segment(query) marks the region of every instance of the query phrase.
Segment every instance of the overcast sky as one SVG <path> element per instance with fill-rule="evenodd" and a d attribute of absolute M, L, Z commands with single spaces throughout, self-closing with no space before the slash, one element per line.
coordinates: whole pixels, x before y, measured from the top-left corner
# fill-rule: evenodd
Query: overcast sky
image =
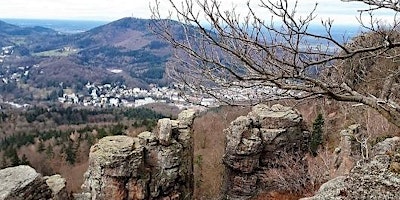
<path fill-rule="evenodd" d="M 126 17 L 150 18 L 149 4 L 155 0 L 0 0 L 0 18 L 16 18 L 53 19 L 69 19 L 92 20 L 111 21 Z M 344 3 L 339 0 L 300 0 L 299 12 L 305 13 L 311 9 L 315 2 L 319 1 L 318 12 L 318 18 L 333 18 L 337 24 L 343 24 L 356 23 L 355 18 L 357 9 L 364 8 L 362 4 L 358 3 Z M 226 8 L 236 4 L 238 10 L 245 9 L 246 0 L 220 0 Z M 163 6 L 164 11 L 168 10 L 168 6 Z M 252 2 L 258 2 L 258 0 L 252 0 Z M 166 0 L 161 0 L 161 2 L 166 2 Z M 294 0 L 288 1 L 294 2 Z"/>

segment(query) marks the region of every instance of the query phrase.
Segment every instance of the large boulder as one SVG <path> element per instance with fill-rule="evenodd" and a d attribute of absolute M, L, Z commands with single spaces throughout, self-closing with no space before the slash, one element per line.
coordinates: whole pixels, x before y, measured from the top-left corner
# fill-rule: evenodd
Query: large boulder
<path fill-rule="evenodd" d="M 55 175 L 49 176 L 45 176 L 44 178 L 46 183 L 49 187 L 52 192 L 53 200 L 66 200 L 71 198 L 67 190 L 66 189 L 66 182 L 65 178 L 61 177 L 62 176 L 57 174 Z"/>
<path fill-rule="evenodd" d="M 140 144 L 138 139 L 126 136 L 109 136 L 101 139 L 98 143 L 91 147 L 89 157 L 89 166 L 88 170 L 85 174 L 85 182 L 82 188 L 93 199 L 125 199 L 129 197 L 132 199 L 139 199 L 145 196 L 144 194 L 146 189 L 144 184 L 143 186 L 140 181 L 131 180 L 141 175 L 144 166 L 143 159 L 143 146 Z M 127 184 L 128 184 L 137 191 L 134 196 L 130 196 L 129 188 L 127 188 Z"/>
<path fill-rule="evenodd" d="M 224 132 L 226 136 L 226 145 L 223 160 L 226 170 L 224 190 L 224 194 L 227 199 L 247 199 L 253 197 L 260 191 L 266 191 L 275 189 L 279 189 L 279 184 L 275 178 L 271 173 L 275 173 L 274 169 L 283 170 L 293 164 L 293 159 L 299 165 L 307 165 L 301 159 L 308 150 L 308 145 L 309 133 L 303 130 L 302 118 L 298 111 L 278 104 L 271 107 L 261 104 L 253 107 L 252 111 L 246 116 L 241 116 L 234 120 L 229 127 Z M 296 173 L 305 175 L 306 170 L 295 171 Z"/>
<path fill-rule="evenodd" d="M 157 137 L 158 137 L 160 144 L 164 145 L 165 146 L 171 145 L 172 141 L 172 123 L 170 119 L 166 118 L 164 119 L 162 119 L 158 120 L 157 128 L 157 132 L 155 133 L 158 133 Z"/>
<path fill-rule="evenodd" d="M 400 148 L 400 137 L 391 137 L 393 138 L 388 138 L 381 142 L 380 142 L 373 146 L 372 153 L 372 155 L 382 155 L 389 154 L 395 152 Z"/>
<path fill-rule="evenodd" d="M 42 175 L 36 172 L 32 167 L 24 165 L 12 167 L 0 170 L 0 200 L 46 200 L 50 199 L 57 200 L 67 200 L 71 198 L 66 191 L 65 184 L 65 179 L 58 175 L 55 175 L 51 177 L 42 177 Z"/>
<path fill-rule="evenodd" d="M 302 198 L 301 200 L 342 200 L 344 196 L 341 196 L 344 190 L 345 186 L 344 180 L 347 178 L 344 176 L 339 176 L 321 185 L 315 196 L 306 198 Z"/>

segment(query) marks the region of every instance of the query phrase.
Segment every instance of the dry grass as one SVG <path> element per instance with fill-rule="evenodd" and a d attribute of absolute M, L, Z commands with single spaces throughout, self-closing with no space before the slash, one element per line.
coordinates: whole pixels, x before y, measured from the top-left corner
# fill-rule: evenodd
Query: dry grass
<path fill-rule="evenodd" d="M 334 167 L 335 163 L 335 154 L 329 151 L 325 148 L 321 149 L 320 147 L 320 149 L 317 156 L 315 158 L 311 155 L 307 155 L 305 159 L 307 163 L 308 177 L 308 186 L 306 191 L 304 191 L 304 195 L 311 196 L 312 196 L 315 191 L 318 190 L 321 185 L 329 180 L 330 180 L 338 176 L 344 175 L 344 173 L 340 174 L 338 174 Z"/>

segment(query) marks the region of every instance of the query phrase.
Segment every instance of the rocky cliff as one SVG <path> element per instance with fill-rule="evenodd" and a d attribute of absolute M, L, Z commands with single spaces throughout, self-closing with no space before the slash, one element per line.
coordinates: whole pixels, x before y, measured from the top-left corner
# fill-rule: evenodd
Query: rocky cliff
<path fill-rule="evenodd" d="M 117 200 L 162 199 L 191 199 L 193 191 L 193 152 L 192 125 L 195 115 L 194 111 L 187 110 L 180 113 L 177 120 L 163 119 L 159 120 L 157 127 L 154 132 L 145 132 L 140 134 L 134 138 L 126 136 L 111 136 L 101 139 L 98 143 L 91 147 L 89 158 L 89 167 L 85 175 L 85 181 L 82 187 L 83 193 L 75 196 L 76 199 Z"/>
<path fill-rule="evenodd" d="M 382 200 L 380 199 L 390 200 L 395 200 L 400 199 L 400 195 L 399 191 L 400 185 L 400 137 L 395 137 L 393 138 L 389 138 L 384 141 L 377 144 L 372 148 L 372 158 L 367 160 L 360 160 L 347 176 L 340 176 L 327 182 L 321 186 L 315 196 L 307 198 L 303 198 L 302 200 L 324 200 L 361 199 Z"/>
<path fill-rule="evenodd" d="M 0 200 L 66 200 L 71 199 L 66 190 L 65 185 L 66 184 L 65 179 L 58 175 L 48 177 L 44 177 L 29 166 L 23 165 L 20 166 L 7 168 L 0 171 Z"/>
<path fill-rule="evenodd" d="M 193 149 L 192 128 L 195 112 L 189 110 L 180 113 L 177 120 L 161 119 L 153 132 L 143 132 L 136 137 L 120 136 L 105 137 L 92 147 L 89 156 L 89 167 L 85 175 L 85 182 L 82 186 L 83 192 L 75 195 L 75 199 L 84 200 L 119 200 L 160 199 L 165 200 L 192 199 L 193 187 Z M 260 193 L 271 191 L 289 191 L 308 184 L 307 164 L 303 158 L 308 149 L 309 133 L 303 129 L 301 116 L 296 110 L 280 105 L 269 106 L 257 104 L 248 115 L 237 118 L 224 132 L 226 136 L 226 146 L 223 161 L 225 168 L 223 195 L 227 199 L 250 199 Z M 357 160 L 360 156 L 360 146 L 352 137 L 362 134 L 361 125 L 352 125 L 342 132 L 340 147 L 335 150 L 334 167 L 341 174 L 345 174 L 323 184 L 315 195 L 302 200 L 349 199 L 400 199 L 398 191 L 400 187 L 400 137 L 389 138 L 373 146 L 369 153 L 369 159 Z M 19 166 L 0 170 L 0 200 L 34 200 L 41 199 L 66 200 L 71 199 L 65 189 L 65 180 L 58 175 L 43 177 L 29 166 Z"/>
<path fill-rule="evenodd" d="M 247 199 L 253 197 L 260 191 L 267 191 L 277 189 L 281 189 L 280 181 L 277 176 L 279 172 L 289 171 L 289 166 L 294 172 L 288 176 L 303 176 L 306 172 L 306 163 L 301 159 L 308 150 L 308 146 L 309 132 L 302 130 L 302 117 L 296 110 L 280 105 L 275 105 L 271 107 L 261 104 L 254 107 L 250 113 L 246 116 L 242 116 L 233 121 L 228 129 L 224 130 L 226 135 L 226 146 L 223 161 L 226 169 L 224 191 L 226 199 Z M 292 165 L 302 166 L 296 169 L 292 168 Z M 298 181 L 295 177 L 291 177 L 293 181 Z"/>

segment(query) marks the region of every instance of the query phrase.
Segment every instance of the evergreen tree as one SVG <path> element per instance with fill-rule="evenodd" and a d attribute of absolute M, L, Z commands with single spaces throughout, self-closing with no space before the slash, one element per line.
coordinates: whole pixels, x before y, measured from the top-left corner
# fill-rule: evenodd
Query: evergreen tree
<path fill-rule="evenodd" d="M 68 144 L 68 145 L 65 149 L 66 157 L 66 161 L 70 164 L 72 165 L 75 164 L 76 160 L 76 149 L 74 147 L 73 142 L 70 141 Z"/>
<path fill-rule="evenodd" d="M 323 139 L 323 133 L 324 119 L 322 115 L 323 114 L 318 114 L 318 115 L 314 122 L 313 123 L 313 129 L 311 137 L 310 146 L 310 151 L 314 157 L 315 156 L 317 155 L 318 148 L 320 144 L 321 146 Z"/>

